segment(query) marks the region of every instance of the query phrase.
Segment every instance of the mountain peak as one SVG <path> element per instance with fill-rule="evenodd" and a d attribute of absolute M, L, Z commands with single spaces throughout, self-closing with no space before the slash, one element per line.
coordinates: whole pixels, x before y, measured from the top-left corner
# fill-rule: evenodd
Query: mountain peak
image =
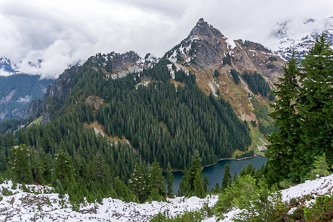
<path fill-rule="evenodd" d="M 203 18 L 200 18 L 195 27 L 191 31 L 189 36 L 201 36 L 210 38 L 212 37 L 216 37 L 221 38 L 219 37 L 224 37 L 220 32 L 220 31 L 216 29 L 211 25 L 206 22 L 205 22 Z"/>

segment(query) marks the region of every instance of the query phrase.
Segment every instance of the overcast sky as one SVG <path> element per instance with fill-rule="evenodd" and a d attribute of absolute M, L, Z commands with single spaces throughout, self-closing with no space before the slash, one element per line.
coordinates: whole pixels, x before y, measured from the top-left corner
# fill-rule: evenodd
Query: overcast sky
<path fill-rule="evenodd" d="M 113 51 L 121 53 L 133 50 L 143 57 L 148 52 L 160 57 L 187 36 L 200 18 L 203 18 L 230 39 L 245 39 L 261 43 L 265 43 L 277 23 L 281 23 L 295 19 L 304 20 L 308 18 L 321 19 L 333 16 L 333 0 L 279 0 L 273 1 L 259 0 L 109 0 L 0 0 L 0 57 L 7 57 L 19 65 L 19 69 L 23 72 L 35 74 L 40 74 L 44 77 L 57 77 L 66 67 L 78 61 L 84 61 L 89 57 L 99 52 L 106 53 Z M 30 66 L 28 62 L 38 63 L 39 58 L 43 61 L 38 68 Z"/>

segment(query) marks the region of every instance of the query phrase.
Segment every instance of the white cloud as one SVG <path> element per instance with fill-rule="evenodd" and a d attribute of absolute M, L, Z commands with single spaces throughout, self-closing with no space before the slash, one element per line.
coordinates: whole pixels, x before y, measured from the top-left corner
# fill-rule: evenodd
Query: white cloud
<path fill-rule="evenodd" d="M 0 76 L 8 76 L 12 75 L 12 73 L 5 71 L 7 70 L 1 69 L 0 70 Z"/>
<path fill-rule="evenodd" d="M 21 97 L 16 101 L 18 102 L 26 104 L 26 103 L 30 102 L 31 98 L 31 96 L 27 95 L 25 97 Z"/>
<path fill-rule="evenodd" d="M 34 74 L 41 74 L 45 77 L 57 77 L 65 68 L 79 60 L 84 61 L 89 57 L 99 52 L 106 53 L 113 51 L 121 53 L 132 50 L 143 56 L 149 52 L 157 56 L 162 56 L 168 50 L 185 38 L 201 16 L 230 39 L 237 39 L 241 38 L 264 43 L 276 24 L 294 19 L 319 18 L 332 16 L 333 0 L 317 0 L 314 4 L 313 0 L 281 0 L 277 1 L 255 0 L 242 1 L 238 0 L 229 1 L 225 0 L 202 0 L 194 1 L 162 0 L 158 1 L 146 0 L 86 0 L 76 1 L 60 0 L 56 1 L 34 0 L 27 1 L 11 0 L 0 0 L 0 57 L 7 57 L 20 65 L 19 69 L 23 72 Z M 30 67 L 29 62 L 38 63 L 39 58 L 43 61 L 39 67 Z"/>

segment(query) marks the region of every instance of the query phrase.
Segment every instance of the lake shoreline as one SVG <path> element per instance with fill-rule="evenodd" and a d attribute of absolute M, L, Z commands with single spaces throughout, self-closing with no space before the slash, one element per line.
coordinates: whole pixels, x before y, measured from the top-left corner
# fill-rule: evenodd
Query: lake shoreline
<path fill-rule="evenodd" d="M 226 160 L 233 160 L 240 161 L 244 160 L 251 159 L 255 158 L 259 156 L 265 157 L 265 156 L 261 154 L 255 153 L 254 156 L 249 157 L 237 158 L 222 158 L 218 160 L 214 163 L 203 166 L 202 169 L 204 169 L 208 167 L 211 167 L 217 164 L 218 164 L 218 162 Z M 172 170 L 170 171 L 172 172 L 183 172 L 183 170 L 174 169 Z"/>

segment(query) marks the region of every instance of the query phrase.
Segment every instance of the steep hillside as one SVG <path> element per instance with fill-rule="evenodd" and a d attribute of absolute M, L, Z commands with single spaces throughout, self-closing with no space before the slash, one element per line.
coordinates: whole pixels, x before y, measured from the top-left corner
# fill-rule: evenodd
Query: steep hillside
<path fill-rule="evenodd" d="M 231 74 L 231 70 L 237 71 L 240 78 L 244 72 L 256 72 L 262 75 L 272 88 L 273 83 L 277 82 L 277 78 L 281 76 L 282 72 L 281 68 L 285 62 L 278 56 L 263 46 L 259 44 L 248 41 L 236 40 L 237 41 L 229 40 L 218 31 L 202 19 L 200 19 L 187 38 L 164 55 L 164 56 L 174 63 L 177 69 L 183 69 L 195 73 L 198 86 L 208 95 L 211 91 L 214 95 L 218 91 L 220 96 L 230 101 L 235 111 L 242 120 L 257 120 L 251 109 L 252 104 L 248 99 L 248 93 L 253 94 L 246 83 L 240 79 L 240 84 L 236 84 Z M 262 102 L 262 98 L 256 96 Z"/>
<path fill-rule="evenodd" d="M 204 164 L 211 164 L 224 157 L 230 157 L 236 150 L 247 152 L 251 141 L 249 134 L 250 129 L 247 122 L 243 122 L 238 119 L 229 103 L 222 99 L 218 99 L 213 96 L 207 96 L 197 87 L 194 75 L 180 70 L 174 73 L 175 79 L 171 80 L 168 67 L 172 65 L 167 59 L 162 59 L 151 68 L 146 68 L 140 72 L 129 74 L 122 78 L 110 78 L 115 74 L 115 70 L 105 70 L 107 65 L 104 61 L 104 57 L 97 55 L 89 59 L 86 63 L 79 67 L 73 67 L 63 73 L 53 86 L 49 88 L 43 100 L 38 100 L 31 104 L 29 111 L 37 117 L 42 116 L 42 123 L 52 124 L 64 115 L 75 115 L 71 118 L 78 118 L 82 125 L 88 127 L 92 126 L 108 138 L 124 138 L 133 147 L 143 160 L 152 163 L 155 157 L 165 168 L 169 161 L 174 168 L 181 169 L 190 164 L 190 157 L 195 150 L 199 150 Z M 129 66 L 134 63 L 123 62 L 123 66 Z M 29 142 L 33 147 L 35 142 Z M 54 143 L 47 146 L 53 147 Z M 96 126 L 91 125 L 94 121 Z"/>
<path fill-rule="evenodd" d="M 42 115 L 42 123 L 49 122 L 51 117 L 61 110 L 67 97 L 72 93 L 72 89 L 76 86 L 77 82 L 81 80 L 86 71 L 80 66 L 73 66 L 63 72 L 55 82 L 53 86 L 48 87 L 43 100 L 39 99 L 31 103 L 28 112 L 29 116 L 36 118 Z M 136 53 L 131 51 L 123 54 L 113 52 L 106 54 L 98 54 L 88 59 L 85 68 L 88 67 L 102 72 L 105 76 L 107 78 L 115 79 L 124 77 L 133 72 L 142 72 L 144 67 L 152 67 L 158 60 L 154 57 L 148 54 L 143 58 L 139 57 Z"/>
<path fill-rule="evenodd" d="M 238 40 L 230 40 L 224 36 L 216 29 L 202 19 L 200 19 L 187 38 L 164 55 L 174 64 L 175 68 L 170 68 L 171 77 L 174 71 L 181 69 L 187 72 L 195 73 L 198 87 L 208 95 L 211 93 L 216 97 L 221 97 L 230 102 L 239 119 L 253 123 L 253 128 L 257 133 L 260 128 L 260 132 L 252 135 L 258 142 L 255 146 L 262 144 L 262 138 L 261 133 L 266 134 L 271 131 L 270 119 L 267 116 L 269 99 L 272 99 L 268 93 L 270 89 L 274 89 L 274 84 L 282 74 L 282 67 L 285 61 L 260 44 L 248 41 Z M 260 78 L 261 83 L 256 80 L 246 81 L 250 79 L 244 78 L 244 73 L 253 74 L 260 74 L 256 77 Z M 252 88 L 259 89 L 263 83 L 267 89 L 265 94 L 261 94 Z M 255 82 L 255 88 L 250 82 Z M 255 127 L 259 124 L 259 129 Z"/>

